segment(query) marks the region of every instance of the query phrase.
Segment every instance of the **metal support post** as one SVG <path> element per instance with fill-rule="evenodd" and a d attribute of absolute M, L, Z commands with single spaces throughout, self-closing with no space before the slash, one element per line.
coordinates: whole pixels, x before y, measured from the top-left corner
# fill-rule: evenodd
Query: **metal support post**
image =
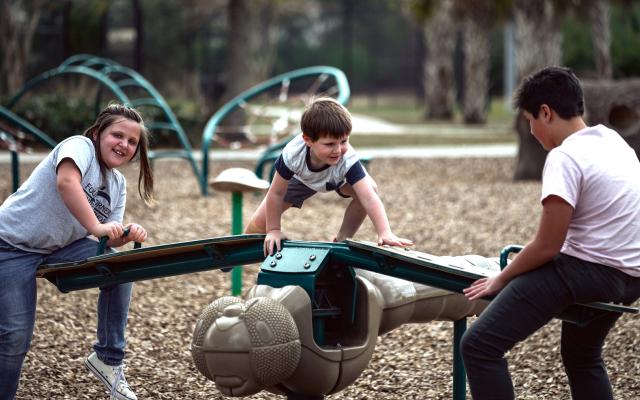
<path fill-rule="evenodd" d="M 242 192 L 232 192 L 232 235 L 237 235 L 243 232 L 242 212 L 243 204 L 243 196 Z M 242 291 L 242 268 L 237 266 L 232 269 L 232 281 L 231 294 L 234 296 L 240 295 Z"/>
<path fill-rule="evenodd" d="M 453 400 L 462 400 L 466 399 L 466 375 L 460 351 L 460 342 L 466 330 L 467 324 L 466 318 L 454 321 L 453 356 Z"/>

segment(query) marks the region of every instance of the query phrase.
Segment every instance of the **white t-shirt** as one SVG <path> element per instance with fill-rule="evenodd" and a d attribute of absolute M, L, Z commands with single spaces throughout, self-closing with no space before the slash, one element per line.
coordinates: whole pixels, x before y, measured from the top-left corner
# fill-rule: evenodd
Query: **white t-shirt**
<path fill-rule="evenodd" d="M 0 238 L 13 246 L 26 251 L 48 254 L 88 235 L 88 231 L 80 224 L 67 208 L 57 190 L 56 182 L 58 166 L 63 159 L 71 158 L 82 174 L 81 184 L 87 199 L 99 221 L 103 223 L 110 221 L 122 222 L 125 208 L 126 192 L 126 182 L 124 176 L 116 170 L 107 170 L 105 182 L 102 182 L 99 165 L 92 142 L 84 136 L 72 136 L 59 143 L 35 169 L 30 176 L 18 190 L 5 200 L 0 209 Z"/>
<path fill-rule="evenodd" d="M 366 171 L 360 162 L 355 150 L 350 146 L 346 152 L 336 165 L 327 165 L 321 169 L 315 170 L 310 167 L 310 155 L 308 146 L 305 143 L 301 133 L 286 145 L 275 164 L 277 172 L 285 179 L 288 180 L 294 177 L 310 188 L 318 192 L 329 192 L 335 190 L 340 187 L 346 182 L 352 185 L 366 176 Z"/>
<path fill-rule="evenodd" d="M 618 133 L 602 125 L 598 125 L 578 131 L 566 138 L 561 145 L 551 150 L 547 157 L 544 168 L 541 201 L 552 195 L 559 196 L 573 207 L 574 211 L 561 252 L 583 260 L 617 268 L 632 276 L 640 276 L 640 164 L 634 150 L 622 139 Z"/>

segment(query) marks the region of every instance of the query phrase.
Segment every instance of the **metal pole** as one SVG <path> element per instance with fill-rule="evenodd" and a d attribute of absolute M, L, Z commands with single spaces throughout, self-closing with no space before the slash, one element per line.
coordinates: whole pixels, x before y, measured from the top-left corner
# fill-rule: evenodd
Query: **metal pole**
<path fill-rule="evenodd" d="M 17 191 L 20 185 L 19 163 L 17 150 L 12 148 L 11 153 L 11 166 L 12 168 L 13 192 Z"/>
<path fill-rule="evenodd" d="M 460 344 L 462 337 L 466 330 L 467 323 L 466 318 L 454 321 L 453 357 L 453 400 L 466 400 L 466 375 L 460 351 Z"/>
<path fill-rule="evenodd" d="M 243 200 L 242 192 L 232 192 L 232 234 L 234 235 L 241 234 L 243 230 L 242 216 Z M 242 291 L 242 267 L 234 267 L 232 271 L 232 281 L 231 294 L 234 296 L 240 295 Z"/>

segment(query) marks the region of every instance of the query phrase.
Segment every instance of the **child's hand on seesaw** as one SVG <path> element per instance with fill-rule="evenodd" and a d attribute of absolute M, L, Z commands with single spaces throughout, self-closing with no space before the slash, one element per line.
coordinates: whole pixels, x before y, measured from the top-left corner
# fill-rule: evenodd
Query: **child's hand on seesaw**
<path fill-rule="evenodd" d="M 384 245 L 405 247 L 410 246 L 414 244 L 411 240 L 402 238 L 398 238 L 397 236 L 392 233 L 384 235 L 378 235 L 378 245 L 380 246 Z"/>
<path fill-rule="evenodd" d="M 499 292 L 507 283 L 502 278 L 501 274 L 492 277 L 479 279 L 472 283 L 468 288 L 464 288 L 463 292 L 467 299 L 472 300 L 478 299 L 486 296 L 490 296 L 495 294 Z"/>
<path fill-rule="evenodd" d="M 121 237 L 124 233 L 125 228 L 123 224 L 118 222 L 112 221 L 104 224 L 99 224 L 92 229 L 90 233 L 97 238 L 101 238 L 107 236 L 110 240 Z"/>
<path fill-rule="evenodd" d="M 264 243 L 264 256 L 272 255 L 274 250 L 281 251 L 281 241 L 288 238 L 278 229 L 274 229 L 269 231 L 266 235 Z"/>
<path fill-rule="evenodd" d="M 123 244 L 125 244 L 132 241 L 140 243 L 145 241 L 148 235 L 145 229 L 141 226 L 137 224 L 133 223 L 126 224 L 126 229 L 128 229 L 128 234 L 123 237 Z"/>

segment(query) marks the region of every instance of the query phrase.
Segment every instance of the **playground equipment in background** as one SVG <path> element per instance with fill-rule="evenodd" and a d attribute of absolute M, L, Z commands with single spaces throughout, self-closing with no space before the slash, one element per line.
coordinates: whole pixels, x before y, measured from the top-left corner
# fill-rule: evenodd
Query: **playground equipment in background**
<path fill-rule="evenodd" d="M 264 168 L 264 164 L 274 160 L 286 143 L 299 130 L 298 123 L 303 109 L 307 100 L 316 95 L 332 96 L 345 105 L 350 95 L 349 85 L 343 72 L 334 67 L 318 66 L 299 69 L 276 76 L 241 93 L 226 103 L 210 117 L 203 131 L 201 147 L 202 165 L 198 165 L 190 142 L 181 124 L 161 94 L 139 73 L 112 60 L 87 54 L 80 54 L 69 57 L 58 66 L 31 79 L 9 100 L 6 107 L 7 111 L 16 105 L 25 95 L 46 82 L 58 77 L 72 75 L 87 77 L 94 80 L 100 85 L 96 95 L 95 104 L 96 115 L 100 110 L 104 94 L 102 89 L 107 89 L 117 101 L 140 108 L 151 107 L 159 117 L 147 123 L 149 130 L 157 132 L 167 132 L 176 136 L 182 149 L 165 151 L 155 150 L 150 151 L 150 158 L 180 158 L 188 161 L 198 182 L 201 193 L 207 196 L 210 165 L 210 150 L 216 136 L 239 136 L 252 139 L 259 130 L 268 130 L 270 144 L 258 162 L 256 170 Z M 40 135 L 55 143 L 48 135 L 40 131 Z M 8 118 L 5 113 L 0 113 L 0 120 Z M 32 130 L 24 129 L 25 134 L 33 134 Z"/>
<path fill-rule="evenodd" d="M 7 148 L 11 153 L 12 189 L 15 192 L 18 188 L 20 180 L 19 173 L 19 155 L 22 145 L 20 142 L 27 135 L 36 140 L 47 147 L 52 148 L 56 145 L 55 141 L 39 129 L 27 121 L 23 119 L 4 107 L 0 106 L 0 142 L 5 143 Z M 13 134 L 17 132 L 20 134 Z"/>
<path fill-rule="evenodd" d="M 288 141 L 299 132 L 299 122 L 304 108 L 308 100 L 315 96 L 332 96 L 342 104 L 346 104 L 350 96 L 350 88 L 345 74 L 337 68 L 326 66 L 313 66 L 292 71 L 276 76 L 241 93 L 226 103 L 208 120 L 202 135 L 202 150 L 203 160 L 202 169 L 203 179 L 206 180 L 209 173 L 209 160 L 207 156 L 213 139 L 226 120 L 242 121 L 243 125 L 230 128 L 226 126 L 224 130 L 235 129 L 252 138 L 260 129 L 267 129 L 270 139 L 270 144 L 257 162 L 255 172 L 258 177 L 267 179 L 262 172 L 266 164 L 274 161 Z"/>
<path fill-rule="evenodd" d="M 356 380 L 369 361 L 377 335 L 405 323 L 437 319 L 454 320 L 454 380 L 453 399 L 464 399 L 466 387 L 464 369 L 458 352 L 459 342 L 466 328 L 466 316 L 480 311 L 484 305 L 470 303 L 459 293 L 477 279 L 499 271 L 497 262 L 477 256 L 441 257 L 399 248 L 380 247 L 370 243 L 351 241 L 336 243 L 322 242 L 284 241 L 282 251 L 266 258 L 263 254 L 264 235 L 239 235 L 162 245 L 93 257 L 81 262 L 40 266 L 37 275 L 48 279 L 63 292 L 120 283 L 256 263 L 262 263 L 255 288 L 250 291 L 247 300 L 227 297 L 214 301 L 197 322 L 192 345 L 194 360 L 199 370 L 215 382 L 223 393 L 239 396 L 264 389 L 284 394 L 291 399 L 317 399 L 340 390 Z M 571 305 L 559 318 L 584 325 L 606 312 L 623 312 L 638 313 L 638 309 L 615 304 L 592 303 Z M 501 263 L 505 265 L 509 253 L 519 250 L 517 246 L 507 246 L 500 255 Z M 215 366 L 222 362 L 233 372 L 219 375 Z M 233 340 L 215 341 L 226 336 L 219 331 L 227 330 Z M 432 297 L 423 285 L 435 288 Z M 267 370 L 264 361 L 272 360 Z M 274 351 L 280 355 L 273 360 Z M 254 307 L 257 313 L 247 312 Z"/>
<path fill-rule="evenodd" d="M 99 113 L 103 98 L 103 88 L 108 89 L 112 95 L 107 99 L 115 99 L 124 104 L 128 104 L 135 107 L 150 107 L 160 112 L 158 120 L 148 121 L 147 126 L 150 131 L 169 131 L 176 135 L 183 149 L 178 151 L 161 151 L 153 150 L 148 154 L 152 160 L 157 158 L 174 157 L 186 159 L 189 163 L 196 177 L 200 176 L 199 167 L 195 160 L 191 146 L 184 130 L 161 94 L 139 73 L 112 60 L 87 54 L 80 54 L 69 57 L 57 67 L 42 73 L 27 82 L 7 103 L 7 108 L 12 108 L 28 93 L 44 83 L 61 76 L 72 75 L 77 75 L 90 78 L 98 82 L 100 86 L 96 93 L 95 106 L 95 114 Z"/>

